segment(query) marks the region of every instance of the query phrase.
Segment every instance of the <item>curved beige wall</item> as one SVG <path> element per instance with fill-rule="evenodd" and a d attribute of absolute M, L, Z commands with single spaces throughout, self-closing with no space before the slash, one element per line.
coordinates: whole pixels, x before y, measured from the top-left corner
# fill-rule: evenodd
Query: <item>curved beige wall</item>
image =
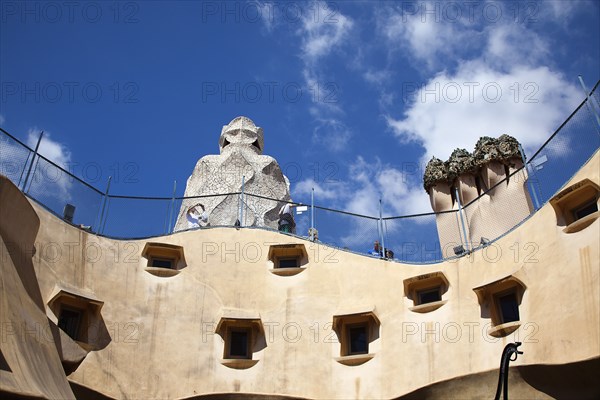
<path fill-rule="evenodd" d="M 88 291 L 104 302 L 101 314 L 112 340 L 104 349 L 91 352 L 69 379 L 115 398 L 180 398 L 212 393 L 233 392 L 275 394 L 313 398 L 394 398 L 434 383 L 497 369 L 504 345 L 521 340 L 523 353 L 512 365 L 567 364 L 600 356 L 599 329 L 599 261 L 600 223 L 598 219 L 581 232 L 566 234 L 557 224 L 553 208 L 548 204 L 519 227 L 489 247 L 460 259 L 432 265 L 407 265 L 344 252 L 274 232 L 255 229 L 216 228 L 179 233 L 149 240 L 183 246 L 187 265 L 178 275 L 162 279 L 145 271 L 146 260 L 140 256 L 146 241 L 118 241 L 91 235 L 66 224 L 36 205 L 41 221 L 34 264 L 45 303 L 59 282 Z M 233 369 L 221 364 L 224 343 L 214 330 L 225 308 L 238 308 L 259 314 L 265 330 L 266 346 L 252 357 L 260 361 L 248 369 Z M 502 339 L 486 335 L 491 319 L 482 313 L 474 288 L 513 274 L 527 286 L 520 308 L 521 327 Z M 361 365 L 347 366 L 336 361 L 341 349 L 331 328 L 333 316 L 346 310 L 366 310 L 373 307 L 380 322 L 379 336 L 369 347 L 375 357 Z M 448 302 L 434 312 L 418 313 L 408 310 L 414 304 L 404 295 L 403 282 L 407 278 L 442 270 L 451 285 L 442 298 Z M 294 276 L 278 276 L 268 271 L 274 266 L 267 260 L 268 244 L 304 243 L 310 259 L 305 270 Z M 573 178 L 573 183 L 585 177 L 599 184 L 599 159 L 598 154 Z M 489 398 L 495 393 L 495 386 L 489 388 Z"/>
<path fill-rule="evenodd" d="M 64 373 L 55 341 L 59 334 L 57 327 L 49 322 L 31 258 L 35 239 L 40 220 L 24 195 L 5 176 L 0 176 L 0 346 L 0 393 L 2 398 L 53 398 L 70 399 L 74 397 Z"/>

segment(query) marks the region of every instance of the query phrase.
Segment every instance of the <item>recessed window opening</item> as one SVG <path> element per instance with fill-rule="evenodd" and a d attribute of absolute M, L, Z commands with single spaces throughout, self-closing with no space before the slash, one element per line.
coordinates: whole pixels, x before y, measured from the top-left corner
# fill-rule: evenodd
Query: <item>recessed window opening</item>
<path fill-rule="evenodd" d="M 575 208 L 572 212 L 573 212 L 574 220 L 578 220 L 583 218 L 586 216 L 598 211 L 598 207 L 597 202 L 595 199 L 591 201 L 586 203 L 579 207 Z"/>
<path fill-rule="evenodd" d="M 159 277 L 170 277 L 178 274 L 182 268 L 185 268 L 186 264 L 183 247 L 181 246 L 165 243 L 151 242 L 147 242 L 144 247 L 141 256 L 147 260 L 144 266 L 146 272 Z"/>
<path fill-rule="evenodd" d="M 229 352 L 229 358 L 233 358 L 250 359 L 250 354 L 249 350 L 250 348 L 250 333 L 248 329 L 236 329 L 230 331 Z"/>
<path fill-rule="evenodd" d="M 437 288 L 432 288 L 424 290 L 422 290 L 417 292 L 418 300 L 418 304 L 425 304 L 434 302 L 439 301 L 441 301 L 440 287 L 435 287 Z"/>
<path fill-rule="evenodd" d="M 58 321 L 59 328 L 63 330 L 70 337 L 74 340 L 78 340 L 79 335 L 80 325 L 82 318 L 83 311 L 74 308 L 62 307 Z"/>
<path fill-rule="evenodd" d="M 514 291 L 509 293 L 498 296 L 498 304 L 501 323 L 506 323 L 510 322 L 519 321 L 519 309 L 516 294 Z"/>
<path fill-rule="evenodd" d="M 598 219 L 598 200 L 600 197 L 600 188 L 597 184 L 586 178 L 571 185 L 550 199 L 550 203 L 555 210 L 558 226 L 563 228 L 563 232 L 570 234 L 578 232 L 588 227 Z"/>
<path fill-rule="evenodd" d="M 154 267 L 163 268 L 167 268 L 172 269 L 174 264 L 174 260 L 169 258 L 154 258 L 154 256 L 151 260 L 151 266 Z"/>
<path fill-rule="evenodd" d="M 260 152 L 261 149 L 257 139 L 256 142 L 255 140 L 252 144 L 252 146 L 256 147 Z"/>
<path fill-rule="evenodd" d="M 282 259 L 279 259 L 278 268 L 297 268 L 299 265 L 298 261 L 300 261 L 296 258 L 286 258 Z"/>
<path fill-rule="evenodd" d="M 225 140 L 224 138 L 222 147 L 224 148 L 230 144 L 230 143 L 226 138 Z"/>
<path fill-rule="evenodd" d="M 278 244 L 270 245 L 268 255 L 268 260 L 272 262 L 272 269 L 269 270 L 274 274 L 281 276 L 289 276 L 294 275 L 304 270 L 304 266 L 308 263 L 308 256 L 304 244 L 288 243 L 290 244 Z"/>
<path fill-rule="evenodd" d="M 443 296 L 449 288 L 449 283 L 442 271 L 438 271 L 411 277 L 403 281 L 405 296 L 413 302 L 413 307 L 410 308 L 410 311 L 422 313 L 434 311 L 445 304 L 447 300 L 443 300 Z"/>
<path fill-rule="evenodd" d="M 348 340 L 349 346 L 348 353 L 349 355 L 362 354 L 368 354 L 368 331 L 367 333 L 368 326 L 365 324 L 348 326 Z"/>

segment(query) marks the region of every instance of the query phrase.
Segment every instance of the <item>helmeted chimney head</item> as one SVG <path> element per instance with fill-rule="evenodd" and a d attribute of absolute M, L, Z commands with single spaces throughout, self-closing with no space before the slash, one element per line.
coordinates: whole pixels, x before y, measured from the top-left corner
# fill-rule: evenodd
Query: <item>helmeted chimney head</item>
<path fill-rule="evenodd" d="M 220 154 L 229 146 L 235 147 L 242 146 L 251 149 L 258 154 L 262 154 L 264 147 L 264 140 L 263 129 L 256 126 L 252 120 L 244 116 L 240 116 L 235 118 L 227 125 L 223 127 L 219 141 Z"/>

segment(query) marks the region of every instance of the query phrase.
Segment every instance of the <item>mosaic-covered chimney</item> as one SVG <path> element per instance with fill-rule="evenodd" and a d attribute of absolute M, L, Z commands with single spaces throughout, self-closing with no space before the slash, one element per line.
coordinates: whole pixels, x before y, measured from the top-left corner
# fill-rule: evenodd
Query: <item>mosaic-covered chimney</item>
<path fill-rule="evenodd" d="M 289 179 L 283 174 L 279 165 L 274 158 L 263 154 L 264 146 L 264 138 L 263 129 L 255 125 L 251 119 L 241 116 L 234 119 L 222 129 L 219 140 L 220 155 L 206 155 L 198 161 L 191 175 L 188 179 L 184 196 L 209 196 L 183 200 L 175 227 L 176 231 L 191 228 L 187 213 L 191 206 L 202 205 L 195 208 L 199 215 L 204 210 L 206 221 L 199 217 L 200 225 L 217 226 L 221 225 L 234 226 L 240 215 L 240 195 L 227 193 L 240 192 L 242 188 L 242 180 L 244 176 L 244 197 L 242 205 L 243 226 L 264 226 L 276 229 L 279 209 L 282 205 L 281 201 L 291 201 Z M 250 195 L 257 195 L 263 197 L 255 197 Z"/>

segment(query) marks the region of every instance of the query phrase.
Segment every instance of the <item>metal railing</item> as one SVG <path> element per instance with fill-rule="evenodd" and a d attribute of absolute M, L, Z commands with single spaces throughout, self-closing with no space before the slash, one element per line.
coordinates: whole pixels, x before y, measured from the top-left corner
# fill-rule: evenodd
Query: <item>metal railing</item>
<path fill-rule="evenodd" d="M 118 239 L 134 239 L 172 234 L 182 203 L 195 198 L 209 197 L 240 196 L 241 192 L 190 197 L 178 197 L 174 195 L 162 197 L 126 196 L 109 193 L 110 181 L 104 190 L 95 187 L 39 153 L 4 130 L 0 128 L 0 173 L 6 176 L 31 198 L 62 219 L 66 203 L 76 207 L 73 223 L 96 234 Z M 461 218 L 467 225 L 487 194 L 483 193 L 460 210 L 399 216 L 369 216 L 337 210 L 313 204 L 312 210 L 296 218 L 298 236 L 308 237 L 309 227 L 318 228 L 319 242 L 335 247 L 364 254 L 372 248 L 374 240 L 382 239 L 387 249 L 393 249 L 393 260 L 411 263 L 432 263 L 455 257 L 454 250 L 440 246 L 440 237 L 456 237 L 458 244 L 471 251 L 483 243 L 470 243 L 461 230 Z M 600 146 L 600 128 L 596 119 L 600 109 L 598 82 L 583 102 L 526 162 L 527 187 L 534 202 L 531 212 L 524 216 L 512 216 L 515 223 L 510 226 L 495 226 L 499 213 L 507 213 L 507 207 L 491 209 L 484 237 L 489 241 L 493 241 L 507 233 L 547 202 L 590 158 Z M 243 193 L 246 205 L 240 226 L 246 227 L 252 224 L 252 200 L 271 201 L 275 209 L 285 202 L 249 193 Z M 448 224 L 440 224 L 438 219 L 456 220 Z M 311 205 L 311 201 L 293 204 Z M 505 179 L 511 179 L 520 169 Z M 487 218 L 480 213 L 479 218 Z"/>

